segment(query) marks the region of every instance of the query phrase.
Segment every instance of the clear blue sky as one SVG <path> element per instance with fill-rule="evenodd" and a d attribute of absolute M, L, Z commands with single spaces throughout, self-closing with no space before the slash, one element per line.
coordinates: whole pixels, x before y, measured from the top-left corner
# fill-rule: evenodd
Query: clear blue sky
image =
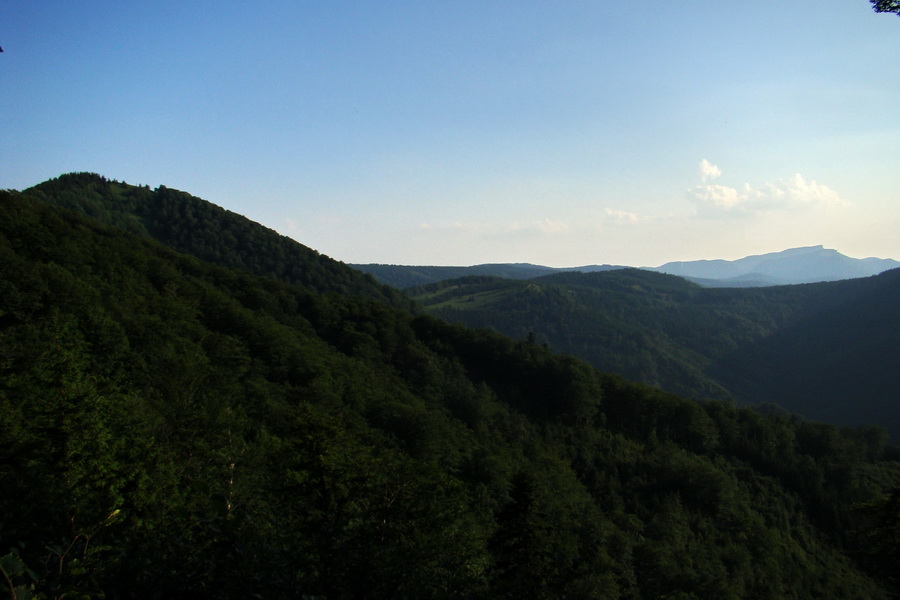
<path fill-rule="evenodd" d="M 730 258 L 819 243 L 853 256 L 900 257 L 900 17 L 874 13 L 867 0 L 715 2 L 497 1 L 159 1 L 149 2 L 1 0 L 0 22 L 0 188 L 22 189 L 67 171 L 91 171 L 129 183 L 178 188 L 243 214 L 343 262 L 464 265 L 488 262 L 530 262 L 554 266 L 606 263 L 652 266 L 671 260 Z"/>

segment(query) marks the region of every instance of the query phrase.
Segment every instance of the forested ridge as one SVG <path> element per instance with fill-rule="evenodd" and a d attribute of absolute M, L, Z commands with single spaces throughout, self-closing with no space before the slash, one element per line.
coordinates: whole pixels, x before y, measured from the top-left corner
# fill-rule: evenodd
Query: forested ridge
<path fill-rule="evenodd" d="M 486 264 L 464 267 L 436 266 L 414 266 L 375 264 L 355 264 L 350 266 L 369 274 L 378 280 L 391 286 L 402 290 L 446 280 L 472 276 L 488 276 L 515 279 L 529 279 L 549 274 L 555 271 L 551 268 L 529 264 Z"/>
<path fill-rule="evenodd" d="M 26 194 L 0 191 L 0 541 L 0 574 L 10 597 L 208 598 L 896 598 L 896 489 L 900 482 L 900 454 L 880 428 L 844 428 L 742 409 L 723 402 L 696 402 L 599 372 L 578 359 L 553 353 L 542 344 L 469 329 L 393 307 L 369 294 L 335 288 L 352 276 L 323 268 L 310 286 L 201 261 L 151 239 Z"/>
<path fill-rule="evenodd" d="M 598 368 L 690 397 L 733 400 L 746 404 L 774 403 L 808 418 L 851 425 L 880 424 L 900 440 L 900 413 L 896 408 L 895 374 L 900 370 L 900 316 L 895 309 L 900 299 L 900 270 L 888 271 L 877 276 L 833 282 L 760 288 L 704 288 L 675 276 L 634 269 L 590 273 L 560 273 L 527 281 L 474 277 L 441 282 L 408 290 L 434 315 L 472 327 L 490 328 L 517 338 L 529 337 L 558 351 L 577 355 Z"/>
<path fill-rule="evenodd" d="M 145 186 L 136 186 L 106 178 L 95 173 L 70 173 L 44 182 L 27 190 L 27 194 L 43 201 L 74 209 L 105 222 L 157 240 L 177 250 L 223 266 L 244 270 L 301 285 L 320 292 L 373 298 L 406 309 L 412 308 L 408 297 L 366 275 L 244 217 L 184 192 L 162 186 L 152 190 Z"/>

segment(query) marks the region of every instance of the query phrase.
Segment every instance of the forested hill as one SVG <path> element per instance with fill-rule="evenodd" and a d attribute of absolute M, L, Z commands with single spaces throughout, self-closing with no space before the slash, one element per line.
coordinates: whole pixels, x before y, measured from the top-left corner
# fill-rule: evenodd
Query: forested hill
<path fill-rule="evenodd" d="M 175 249 L 224 266 L 241 269 L 308 287 L 317 291 L 361 296 L 381 300 L 402 308 L 411 308 L 410 302 L 404 295 L 364 274 L 244 217 L 184 192 L 161 186 L 154 190 L 109 179 L 94 173 L 70 173 L 47 181 L 24 191 L 29 195 L 41 200 L 77 210 L 87 215 L 132 232 L 151 237 Z"/>
<path fill-rule="evenodd" d="M 845 295 L 843 300 L 817 312 L 799 311 L 796 318 L 770 335 L 725 355 L 711 366 L 710 373 L 738 396 L 753 402 L 776 402 L 798 413 L 830 422 L 855 424 L 864 423 L 879 424 L 887 428 L 893 439 L 900 440 L 900 396 L 897 389 L 897 376 L 900 368 L 900 268 L 873 277 L 845 282 L 841 287 L 854 293 Z M 833 297 L 832 283 L 812 290 L 817 296 Z"/>
<path fill-rule="evenodd" d="M 877 424 L 886 427 L 900 440 L 900 412 L 894 380 L 900 369 L 900 314 L 896 310 L 900 296 L 900 269 L 872 277 L 825 283 L 745 289 L 706 289 L 675 276 L 634 269 L 595 273 L 562 273 L 526 281 L 469 277 L 408 290 L 435 315 L 472 327 L 491 328 L 520 340 L 529 337 L 556 350 L 581 357 L 599 369 L 692 397 L 730 399 L 748 403 L 774 403 L 808 418 L 844 424 Z"/>
<path fill-rule="evenodd" d="M 516 279 L 528 279 L 552 273 L 555 269 L 527 263 L 523 264 L 486 264 L 464 267 L 442 266 L 412 266 L 377 264 L 355 264 L 351 266 L 363 272 L 371 275 L 380 281 L 398 289 L 404 289 L 450 279 L 471 276 L 489 276 Z"/>
<path fill-rule="evenodd" d="M 900 463 L 878 428 L 844 428 L 765 415 L 717 402 L 700 404 L 600 373 L 575 358 L 556 355 L 538 345 L 399 311 L 379 301 L 333 294 L 203 262 L 149 239 L 17 192 L 0 192 L 0 572 L 12 598 L 204 598 L 713 598 L 888 598 L 896 594 L 896 516 Z"/>

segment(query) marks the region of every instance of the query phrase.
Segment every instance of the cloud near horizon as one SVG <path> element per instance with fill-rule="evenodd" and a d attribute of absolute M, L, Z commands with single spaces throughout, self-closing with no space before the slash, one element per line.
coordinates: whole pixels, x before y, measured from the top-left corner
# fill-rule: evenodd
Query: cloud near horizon
<path fill-rule="evenodd" d="M 605 213 L 611 222 L 617 223 L 634 224 L 640 221 L 641 219 L 637 214 L 629 211 L 606 208 Z"/>
<path fill-rule="evenodd" d="M 740 189 L 724 185 L 709 183 L 710 180 L 720 177 L 723 171 L 704 158 L 699 166 L 702 184 L 687 191 L 688 197 L 696 205 L 698 214 L 712 215 L 719 214 L 751 214 L 781 210 L 793 210 L 805 208 L 828 207 L 841 207 L 849 205 L 836 192 L 827 186 L 805 178 L 798 173 L 787 179 L 780 179 L 757 188 L 746 182 Z"/>
<path fill-rule="evenodd" d="M 567 222 L 546 218 L 500 223 L 468 221 L 460 221 L 445 223 L 421 222 L 418 228 L 423 231 L 444 232 L 454 232 L 477 236 L 504 236 L 541 235 L 550 236 L 559 235 L 581 231 L 594 231 L 602 229 L 608 225 L 633 225 L 646 221 L 645 218 L 633 212 L 619 209 L 603 208 L 605 218 L 592 222 L 588 221 L 579 223 L 573 226 Z"/>
<path fill-rule="evenodd" d="M 704 158 L 701 162 L 699 167 L 701 180 L 704 184 L 710 180 L 715 179 L 721 176 L 722 172 L 718 166 L 714 165 Z"/>

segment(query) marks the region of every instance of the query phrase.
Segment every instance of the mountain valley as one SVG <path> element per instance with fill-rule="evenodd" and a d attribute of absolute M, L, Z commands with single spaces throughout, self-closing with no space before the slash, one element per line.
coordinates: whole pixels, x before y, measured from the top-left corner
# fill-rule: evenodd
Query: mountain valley
<path fill-rule="evenodd" d="M 900 318 L 893 307 L 900 291 L 900 269 L 861 279 L 790 286 L 708 289 L 675 276 L 631 268 L 593 273 L 563 273 L 522 281 L 492 278 L 462 278 L 410 289 L 410 294 L 436 316 L 472 327 L 492 329 L 518 339 L 531 338 L 558 351 L 578 356 L 597 368 L 691 397 L 730 400 L 745 404 L 773 403 L 802 417 L 850 425 L 878 424 L 887 428 L 896 439 L 900 426 L 893 375 L 900 371 Z"/>
<path fill-rule="evenodd" d="M 900 487 L 900 452 L 881 427 L 841 425 L 741 407 L 729 400 L 739 392 L 767 396 L 783 389 L 815 398 L 840 381 L 844 392 L 878 379 L 896 345 L 897 272 L 849 281 L 745 290 L 707 289 L 675 276 L 633 269 L 545 274 L 533 280 L 476 275 L 400 291 L 235 214 L 176 189 L 135 186 L 78 172 L 20 191 L 0 191 L 0 568 L 11 598 L 298 598 L 796 598 L 891 598 L 897 596 L 895 516 Z M 594 348 L 603 372 L 562 347 Z M 830 370 L 818 379 L 804 370 L 807 359 Z M 843 363 L 861 368 L 860 379 L 845 379 Z"/>

